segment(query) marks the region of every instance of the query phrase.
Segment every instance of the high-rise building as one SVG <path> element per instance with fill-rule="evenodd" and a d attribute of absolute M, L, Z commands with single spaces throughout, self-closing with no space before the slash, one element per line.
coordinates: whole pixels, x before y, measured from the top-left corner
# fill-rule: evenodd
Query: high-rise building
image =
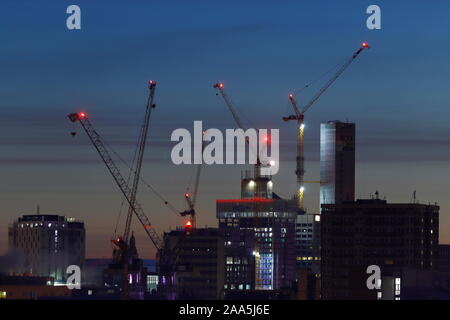
<path fill-rule="evenodd" d="M 35 276 L 50 277 L 54 278 L 56 282 L 65 282 L 68 276 L 66 272 L 67 267 L 71 265 L 76 265 L 83 269 L 85 258 L 85 232 L 84 223 L 71 218 L 65 218 L 64 216 L 44 214 L 23 215 L 9 227 L 9 249 L 14 251 L 23 257 L 19 267 L 16 265 L 14 270 L 10 270 L 10 273 L 21 274 L 27 274 Z"/>
<path fill-rule="evenodd" d="M 295 280 L 295 222 L 297 215 L 297 210 L 295 200 L 285 200 L 280 198 L 272 192 L 273 182 L 267 177 L 261 177 L 251 178 L 247 177 L 241 180 L 241 199 L 216 200 L 216 209 L 219 226 L 225 237 L 226 275 L 225 290 L 279 290 L 292 287 Z"/>
<path fill-rule="evenodd" d="M 340 204 L 346 201 L 354 201 L 355 189 L 355 123 L 346 123 L 338 121 L 330 121 L 321 124 L 320 135 L 320 178 L 321 182 L 320 191 L 320 204 Z"/>
<path fill-rule="evenodd" d="M 368 267 L 374 265 L 380 268 L 382 278 L 391 277 L 393 285 L 398 277 L 397 273 L 402 273 L 405 268 L 412 268 L 419 271 L 433 271 L 437 265 L 438 251 L 439 217 L 439 206 L 414 203 L 400 204 L 391 204 L 383 200 L 377 198 L 339 204 L 322 204 L 321 225 L 321 279 L 322 299 L 376 299 L 379 293 L 375 290 L 369 290 L 366 284 L 369 275 L 366 271 Z"/>

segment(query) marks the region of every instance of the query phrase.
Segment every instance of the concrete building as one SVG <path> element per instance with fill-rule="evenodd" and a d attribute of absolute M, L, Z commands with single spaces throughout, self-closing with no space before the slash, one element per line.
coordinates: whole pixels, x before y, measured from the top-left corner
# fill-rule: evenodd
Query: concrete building
<path fill-rule="evenodd" d="M 373 199 L 338 204 L 328 204 L 322 205 L 321 223 L 321 236 L 322 240 L 321 259 L 322 298 L 327 299 L 353 299 L 374 298 L 374 291 L 369 290 L 366 285 L 366 281 L 369 276 L 366 271 L 368 266 L 375 265 L 380 267 L 381 276 L 385 276 L 394 269 L 412 268 L 420 271 L 435 270 L 438 252 L 439 218 L 439 207 L 435 205 L 428 205 L 415 203 L 401 204 L 389 204 L 385 200 Z"/>
<path fill-rule="evenodd" d="M 167 286 L 167 280 L 164 275 L 160 275 L 158 286 L 158 291 L 162 293 L 166 298 L 173 299 L 193 299 L 218 300 L 223 299 L 224 280 L 225 276 L 224 271 L 225 266 L 224 257 L 224 239 L 220 231 L 215 228 L 172 231 L 164 234 L 165 250 L 170 253 L 176 252 L 174 282 Z"/>
<path fill-rule="evenodd" d="M 252 178 L 246 177 L 241 181 L 241 199 L 225 199 L 216 201 L 216 209 L 219 226 L 225 237 L 226 271 L 225 290 L 278 290 L 292 287 L 295 281 L 295 223 L 297 215 L 296 200 L 283 200 L 272 192 L 273 182 L 267 177 Z"/>
<path fill-rule="evenodd" d="M 27 274 L 35 276 L 50 277 L 54 278 L 56 282 L 65 282 L 67 278 L 66 270 L 69 265 L 76 265 L 83 269 L 85 257 L 85 234 L 84 223 L 70 218 L 66 219 L 64 216 L 44 214 L 23 215 L 9 227 L 9 249 L 19 253 L 23 256 L 22 263 L 13 270 L 9 270 L 9 273 L 20 274 Z"/>
<path fill-rule="evenodd" d="M 320 179 L 321 183 L 320 190 L 320 204 L 340 204 L 347 201 L 354 201 L 355 189 L 355 123 L 346 123 L 338 121 L 331 121 L 326 123 L 321 123 L 320 134 Z"/>

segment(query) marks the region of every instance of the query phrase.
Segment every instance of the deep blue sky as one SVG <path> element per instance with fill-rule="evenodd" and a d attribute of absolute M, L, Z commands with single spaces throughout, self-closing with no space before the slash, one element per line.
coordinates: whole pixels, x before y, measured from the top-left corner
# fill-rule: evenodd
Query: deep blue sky
<path fill-rule="evenodd" d="M 0 178 L 0 254 L 7 248 L 7 224 L 22 214 L 33 212 L 39 203 L 42 212 L 57 213 L 83 219 L 87 224 L 88 256 L 110 257 L 109 238 L 113 231 L 121 200 L 118 190 L 83 132 L 73 139 L 69 134 L 73 129 L 66 118 L 67 113 L 84 109 L 98 130 L 125 157 L 130 158 L 142 118 L 148 90 L 145 82 L 151 78 L 158 81 L 155 110 L 151 119 L 150 142 L 147 150 L 144 177 L 178 208 L 184 209 L 183 197 L 192 169 L 173 166 L 170 161 L 170 133 L 178 127 L 191 128 L 194 120 L 203 120 L 205 127 L 234 128 L 234 123 L 222 100 L 216 96 L 212 84 L 221 80 L 249 126 L 281 129 L 281 172 L 274 178 L 276 191 L 283 196 L 290 196 L 294 189 L 295 132 L 293 125 L 280 120 L 290 112 L 286 94 L 316 78 L 351 55 L 364 40 L 373 46 L 363 53 L 306 115 L 306 180 L 318 180 L 319 122 L 338 119 L 357 123 L 357 197 L 367 197 L 376 190 L 390 202 L 409 202 L 414 189 L 421 202 L 438 202 L 441 206 L 441 242 L 450 242 L 450 201 L 448 194 L 450 147 L 449 109 L 450 95 L 448 88 L 450 40 L 449 1 L 317 1 L 4 1 L 0 5 Z M 215 199 L 238 197 L 240 173 L 244 166 L 205 167 L 198 203 L 199 225 L 215 225 Z M 181 223 L 179 219 L 165 207 L 143 186 L 139 197 L 160 232 Z M 82 9 L 82 31 L 66 30 L 66 6 L 77 3 Z M 382 8 L 382 30 L 370 31 L 366 28 L 366 7 L 376 3 Z M 307 188 L 306 205 L 310 212 L 318 212 L 318 187 L 313 185 Z M 149 257 L 152 249 L 137 222 L 134 226 L 142 255 Z M 299 102 L 306 102 L 326 79 L 298 95 Z"/>

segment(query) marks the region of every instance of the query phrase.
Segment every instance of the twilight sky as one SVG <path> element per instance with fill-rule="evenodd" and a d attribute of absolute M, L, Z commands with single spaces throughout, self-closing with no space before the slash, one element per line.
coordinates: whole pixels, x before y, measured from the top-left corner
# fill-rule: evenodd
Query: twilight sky
<path fill-rule="evenodd" d="M 280 119 L 291 112 L 287 99 L 288 93 L 319 77 L 349 57 L 364 40 L 373 46 L 361 55 L 306 115 L 306 180 L 319 180 L 319 123 L 330 120 L 348 120 L 357 123 L 357 198 L 368 197 L 377 190 L 391 202 L 410 202 L 414 189 L 420 202 L 436 202 L 441 206 L 440 243 L 450 243 L 450 202 L 448 182 L 450 178 L 450 127 L 448 123 L 450 95 L 448 88 L 450 40 L 449 1 L 367 1 L 363 0 L 331 1 L 149 1 L 43 1 L 2 0 L 0 7 L 0 255 L 7 251 L 7 225 L 21 215 L 34 212 L 39 204 L 43 213 L 60 214 L 84 220 L 87 226 L 87 257 L 111 257 L 110 242 L 121 204 L 121 194 L 83 131 L 65 118 L 69 112 L 84 110 L 106 141 L 126 159 L 131 159 L 142 119 L 148 91 L 146 81 L 152 79 L 158 82 L 155 101 L 157 106 L 152 116 L 143 177 L 181 211 L 185 209 L 183 198 L 193 167 L 172 165 L 170 135 L 176 127 L 192 130 L 193 120 L 202 120 L 205 128 L 235 128 L 234 122 L 222 99 L 216 96 L 212 84 L 222 80 L 248 126 L 280 129 L 281 155 L 280 171 L 274 178 L 275 192 L 289 198 L 295 189 L 295 131 L 293 122 L 287 124 Z M 216 226 L 215 199 L 239 197 L 240 175 L 247 166 L 205 166 L 202 176 L 197 208 L 199 225 Z M 159 233 L 180 224 L 181 220 L 164 206 L 145 185 L 141 185 L 139 199 Z M 376 3 L 382 8 L 382 30 L 369 31 L 366 27 L 366 7 Z M 69 31 L 66 27 L 66 9 L 71 3 L 81 6 L 82 31 Z M 135 218 L 133 226 L 141 256 L 152 257 L 154 250 Z M 309 212 L 318 212 L 319 194 L 317 185 L 308 185 L 304 201 Z M 325 81 L 326 77 L 296 97 L 304 104 Z M 69 134 L 75 127 L 79 133 L 74 139 Z"/>

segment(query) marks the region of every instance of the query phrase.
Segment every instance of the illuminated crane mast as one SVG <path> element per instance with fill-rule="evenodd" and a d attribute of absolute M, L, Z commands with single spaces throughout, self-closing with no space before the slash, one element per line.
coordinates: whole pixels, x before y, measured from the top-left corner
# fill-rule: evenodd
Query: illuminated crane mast
<path fill-rule="evenodd" d="M 304 165 L 304 115 L 319 98 L 339 77 L 358 56 L 363 51 L 367 48 L 369 48 L 369 44 L 364 41 L 360 47 L 339 69 L 302 109 L 301 111 L 298 109 L 296 101 L 293 94 L 289 94 L 289 99 L 295 114 L 287 117 L 283 117 L 283 121 L 296 120 L 297 122 L 297 152 L 296 163 L 297 189 L 296 193 L 297 205 L 299 209 L 304 210 L 303 198 L 304 190 L 304 172 L 305 174 Z"/>

